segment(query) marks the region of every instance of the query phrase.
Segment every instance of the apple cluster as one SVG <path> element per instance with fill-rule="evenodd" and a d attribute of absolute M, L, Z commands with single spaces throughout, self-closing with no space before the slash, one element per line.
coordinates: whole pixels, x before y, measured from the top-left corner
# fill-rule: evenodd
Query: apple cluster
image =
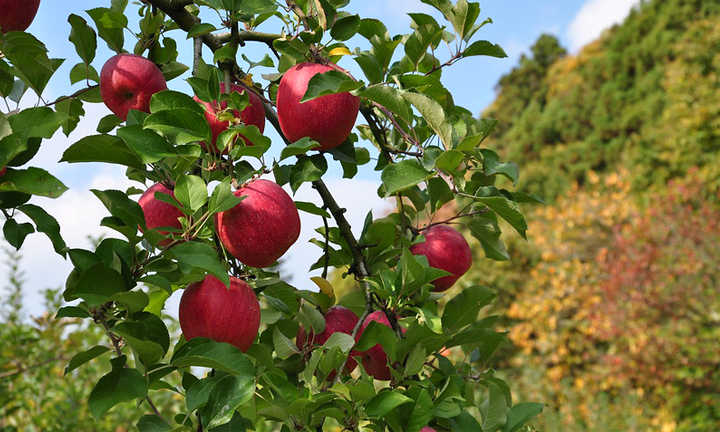
<path fill-rule="evenodd" d="M 230 209 L 216 214 L 214 219 L 217 239 L 234 258 L 249 267 L 264 268 L 273 265 L 298 239 L 300 231 L 300 217 L 292 198 L 277 184 L 268 180 L 256 179 L 238 188 L 233 194 L 244 199 Z M 188 285 L 182 296 L 179 313 L 180 324 L 185 338 L 203 337 L 232 344 L 244 352 L 248 349 L 257 336 L 260 322 L 260 305 L 251 287 L 241 279 L 231 277 L 229 289 L 214 276 L 208 275 L 201 281 Z M 318 143 L 317 150 L 328 150 L 336 147 L 347 139 L 355 123 L 359 108 L 359 98 L 349 93 L 340 93 L 323 96 L 301 103 L 313 76 L 332 70 L 331 66 L 312 63 L 300 63 L 290 68 L 280 81 L 277 93 L 277 113 L 282 132 L 291 143 L 307 136 Z M 110 110 L 124 121 L 131 109 L 148 112 L 152 95 L 168 88 L 162 73 L 149 59 L 131 54 L 120 54 L 111 58 L 102 69 L 100 87 L 103 100 Z M 472 255 L 469 245 L 460 233 L 448 225 L 432 225 L 424 230 L 424 241 L 413 245 L 410 250 L 412 254 L 425 256 L 431 266 L 451 273 L 432 282 L 435 291 L 445 291 L 467 272 L 472 264 Z M 145 230 L 153 230 L 167 237 L 157 244 L 162 248 L 172 243 L 168 230 L 181 231 L 183 212 L 166 199 L 160 200 L 156 194 L 164 194 L 174 199 L 172 184 L 157 183 L 148 188 L 138 201 L 145 217 Z M 322 345 L 336 332 L 352 335 L 359 319 L 350 309 L 335 305 L 325 312 L 325 330 L 318 335 L 301 327 L 296 339 L 297 346 L 305 354 Z M 391 374 L 386 351 L 378 344 L 364 351 L 352 351 L 344 369 L 345 374 L 353 372 L 359 361 L 368 374 L 379 380 L 390 380 Z M 196 97 L 196 101 L 203 106 L 212 135 L 212 142 L 199 143 L 205 150 L 217 154 L 227 154 L 227 148 L 220 150 L 217 144 L 218 136 L 232 125 L 226 101 L 203 102 Z M 264 131 L 265 121 L 263 102 L 255 92 L 247 91 L 250 103 L 240 112 L 233 110 L 232 118 Z M 385 312 L 376 311 L 367 315 L 355 337 L 357 342 L 371 322 L 391 327 Z M 245 93 L 245 88 L 232 84 L 230 92 Z M 245 146 L 254 145 L 246 137 L 241 136 Z M 331 373 L 327 379 L 333 380 L 337 373 Z"/>

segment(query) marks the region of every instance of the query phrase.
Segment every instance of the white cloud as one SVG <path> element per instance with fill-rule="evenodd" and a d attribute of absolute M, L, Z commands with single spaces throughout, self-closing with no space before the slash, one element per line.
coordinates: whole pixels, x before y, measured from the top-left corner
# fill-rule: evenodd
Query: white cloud
<path fill-rule="evenodd" d="M 570 41 L 571 50 L 576 53 L 581 47 L 599 37 L 603 31 L 615 24 L 622 22 L 628 15 L 631 9 L 640 3 L 640 0 L 587 0 L 575 17 L 571 23 L 567 31 L 567 35 Z"/>

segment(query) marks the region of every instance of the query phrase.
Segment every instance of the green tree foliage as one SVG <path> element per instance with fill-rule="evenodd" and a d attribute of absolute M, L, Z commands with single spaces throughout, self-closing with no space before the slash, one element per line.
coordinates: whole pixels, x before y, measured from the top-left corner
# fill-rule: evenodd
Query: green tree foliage
<path fill-rule="evenodd" d="M 718 170 L 717 101 L 720 96 L 717 83 L 720 66 L 718 28 L 720 4 L 699 0 L 644 1 L 638 10 L 634 10 L 623 24 L 616 26 L 574 56 L 562 56 L 562 50 L 547 36 L 542 36 L 533 48 L 531 57 L 524 57 L 517 68 L 501 79 L 498 97 L 484 115 L 502 120 L 502 127 L 492 139 L 504 143 L 506 157 L 524 165 L 521 185 L 551 201 L 569 188 L 574 181 L 584 181 L 587 171 L 612 172 L 623 167 L 631 172 L 633 189 L 639 190 L 652 186 L 662 187 L 668 179 L 683 175 L 690 167 L 698 165 L 705 181 L 717 183 L 720 174 Z"/>

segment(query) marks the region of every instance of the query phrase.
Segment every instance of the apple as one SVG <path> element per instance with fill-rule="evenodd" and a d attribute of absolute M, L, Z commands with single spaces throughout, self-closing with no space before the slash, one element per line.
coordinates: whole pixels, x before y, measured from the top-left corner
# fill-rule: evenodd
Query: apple
<path fill-rule="evenodd" d="M 260 307 L 258 299 L 251 287 L 241 279 L 230 277 L 230 286 L 229 290 L 218 278 L 208 274 L 202 281 L 189 284 L 184 290 L 179 307 L 179 321 L 183 334 L 187 340 L 197 337 L 204 337 L 219 342 L 225 342 L 235 346 L 244 352 L 251 346 L 257 336 L 260 324 Z"/>
<path fill-rule="evenodd" d="M 413 245 L 409 251 L 415 255 L 424 255 L 428 260 L 430 266 L 444 270 L 452 274 L 433 281 L 434 291 L 439 292 L 447 290 L 463 275 L 472 267 L 472 252 L 465 238 L 455 229 L 447 225 L 433 225 L 424 231 L 425 242 Z"/>
<path fill-rule="evenodd" d="M 330 66 L 312 63 L 300 63 L 286 71 L 280 82 L 277 93 L 277 114 L 282 132 L 290 142 L 295 142 L 304 137 L 308 137 L 316 141 L 320 144 L 319 150 L 326 150 L 334 148 L 341 144 L 349 135 L 355 123 L 359 109 L 360 99 L 347 92 L 327 95 L 302 103 L 300 101 L 306 92 L 310 79 L 317 74 L 333 70 Z"/>
<path fill-rule="evenodd" d="M 103 66 L 100 77 L 100 89 L 101 97 L 106 106 L 122 120 L 126 120 L 130 109 L 149 112 L 149 106 L 152 95 L 167 88 L 166 81 L 161 71 L 152 61 L 139 55 L 124 53 L 111 57 Z"/>
<path fill-rule="evenodd" d="M 379 380 L 391 380 L 391 373 L 388 364 L 387 355 L 379 343 L 365 351 L 357 353 L 364 368 L 368 374 Z M 369 324 L 374 321 L 378 322 L 391 328 L 391 326 L 387 317 L 382 311 L 376 311 L 369 314 L 366 318 L 356 336 L 356 342 L 358 341 Z M 401 330 L 404 334 L 406 329 L 402 328 Z"/>
<path fill-rule="evenodd" d="M 174 192 L 162 184 L 157 183 L 146 190 L 141 196 L 138 202 L 143 211 L 147 230 L 163 227 L 169 227 L 181 229 L 182 225 L 179 219 L 184 216 L 181 210 L 170 204 L 160 200 L 155 197 L 155 192 L 161 192 L 169 195 L 174 198 Z M 172 239 L 165 239 L 158 243 L 159 246 L 166 246 L 172 242 Z M 168 231 L 157 230 L 160 234 L 167 235 Z"/>
<path fill-rule="evenodd" d="M 424 426 L 419 432 L 437 432 L 436 430 L 428 426 Z"/>
<path fill-rule="evenodd" d="M 2 167 L 4 168 L 0 169 L 0 177 L 4 175 L 6 172 L 6 167 Z"/>
<path fill-rule="evenodd" d="M 325 329 L 322 333 L 316 335 L 311 331 L 308 335 L 302 325 L 297 335 L 296 344 L 301 351 L 306 344 L 312 346 L 319 346 L 324 344 L 334 333 L 341 332 L 351 335 L 354 328 L 358 321 L 358 317 L 350 310 L 342 306 L 333 306 L 328 309 L 324 316 L 326 324 Z M 346 373 L 350 373 L 356 368 L 357 363 L 353 357 L 356 353 L 351 353 L 347 361 L 344 369 Z M 337 373 L 333 371 L 326 379 L 330 381 L 334 380 Z"/>
<path fill-rule="evenodd" d="M 33 21 L 39 8 L 40 0 L 0 0 L 0 30 L 5 33 L 12 31 L 25 31 Z"/>
<path fill-rule="evenodd" d="M 288 250 L 300 236 L 300 219 L 298 211 L 291 197 L 277 184 L 267 180 L 259 179 L 251 182 L 235 191 L 236 196 L 245 198 L 234 207 L 215 216 L 217 236 L 223 245 L 233 256 L 246 265 L 259 268 L 270 266 Z"/>
<path fill-rule="evenodd" d="M 242 122 L 247 125 L 253 125 L 257 127 L 261 133 L 264 132 L 265 122 L 265 114 L 263 104 L 259 96 L 252 91 L 247 93 L 249 94 L 249 103 L 247 107 L 240 112 L 233 110 L 233 114 L 236 118 L 240 118 Z M 205 115 L 209 123 L 212 134 L 213 151 L 218 152 L 216 141 L 219 135 L 230 126 L 230 121 L 223 121 L 218 118 L 218 112 L 227 109 L 227 101 L 218 102 L 214 100 L 212 103 L 204 102 L 196 97 L 193 98 L 205 107 Z M 231 92 L 245 93 L 245 89 L 239 85 L 231 84 Z M 254 145 L 246 137 L 242 136 L 246 146 Z M 225 85 L 221 83 L 220 88 L 223 93 L 225 90 Z M 208 149 L 204 142 L 203 147 Z M 227 153 L 226 149 L 223 153 Z"/>

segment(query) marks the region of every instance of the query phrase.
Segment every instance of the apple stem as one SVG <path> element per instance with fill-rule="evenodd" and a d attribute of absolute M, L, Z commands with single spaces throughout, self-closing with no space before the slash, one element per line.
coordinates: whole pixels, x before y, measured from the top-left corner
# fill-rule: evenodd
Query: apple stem
<path fill-rule="evenodd" d="M 474 215 L 487 213 L 491 209 L 487 206 L 486 208 L 479 210 L 467 213 L 461 214 L 456 215 L 445 220 L 431 223 L 423 227 L 416 228 L 415 230 L 418 232 L 424 231 L 433 226 L 447 224 L 452 221 L 460 218 Z"/>

